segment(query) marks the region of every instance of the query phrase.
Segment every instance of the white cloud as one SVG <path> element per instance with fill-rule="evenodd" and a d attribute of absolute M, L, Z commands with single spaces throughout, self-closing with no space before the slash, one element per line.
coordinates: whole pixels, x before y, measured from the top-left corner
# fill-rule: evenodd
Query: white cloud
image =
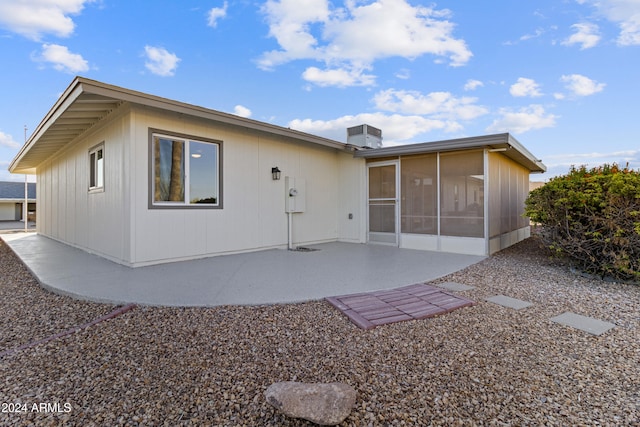
<path fill-rule="evenodd" d="M 95 0 L 1 0 L 0 4 L 0 26 L 38 42 L 44 34 L 52 34 L 59 37 L 68 37 L 73 33 L 75 25 L 70 16 L 79 14 L 87 3 L 90 3 Z"/>
<path fill-rule="evenodd" d="M 335 86 L 339 87 L 356 86 L 366 86 L 373 85 L 375 81 L 375 76 L 370 74 L 364 74 L 364 69 L 332 69 L 322 70 L 316 67 L 309 67 L 303 72 L 302 77 L 307 81 L 315 84 L 319 86 Z"/>
<path fill-rule="evenodd" d="M 526 34 L 520 37 L 519 41 L 524 41 L 537 38 L 543 35 L 546 31 L 542 28 L 538 28 L 534 31 L 535 32 L 530 34 Z"/>
<path fill-rule="evenodd" d="M 628 161 L 639 160 L 637 156 L 640 156 L 640 150 L 626 150 L 622 151 L 617 151 L 606 153 L 597 152 L 564 154 L 551 155 L 547 158 L 554 160 L 565 160 L 570 159 L 575 162 L 576 159 L 586 159 L 590 161 L 594 159 L 605 162 L 612 162 L 608 159 L 614 158 Z"/>
<path fill-rule="evenodd" d="M 545 112 L 544 108 L 540 105 L 535 104 L 515 111 L 506 108 L 500 109 L 499 113 L 501 117 L 495 120 L 485 131 L 492 133 L 499 132 L 508 132 L 516 134 L 520 134 L 532 130 L 546 128 L 555 126 L 556 116 Z"/>
<path fill-rule="evenodd" d="M 570 75 L 564 75 L 560 78 L 562 82 L 566 83 L 566 88 L 571 91 L 574 95 L 579 96 L 587 96 L 592 95 L 603 90 L 606 84 L 597 82 L 582 75 L 578 74 L 574 74 Z"/>
<path fill-rule="evenodd" d="M 165 48 L 159 47 L 145 46 L 145 52 L 147 59 L 145 63 L 145 67 L 154 74 L 161 76 L 173 76 L 180 60 L 174 53 L 168 52 Z"/>
<path fill-rule="evenodd" d="M 566 174 L 571 166 L 577 166 L 596 167 L 605 164 L 611 164 L 615 163 L 624 168 L 628 164 L 630 169 L 636 170 L 640 169 L 640 150 L 627 150 L 625 151 L 601 152 L 556 154 L 545 156 L 544 161 L 552 175 Z"/>
<path fill-rule="evenodd" d="M 539 89 L 541 86 L 532 79 L 526 78 L 519 78 L 517 82 L 510 87 L 510 94 L 515 97 L 524 97 L 528 96 L 533 97 L 543 96 Z"/>
<path fill-rule="evenodd" d="M 266 52 L 258 63 L 261 68 L 268 69 L 292 60 L 299 59 L 315 58 L 320 55 L 315 50 L 318 42 L 311 32 L 310 25 L 318 23 L 326 23 L 329 18 L 329 12 L 327 0 L 268 0 L 262 8 L 262 12 L 266 14 L 270 29 L 269 35 L 275 38 L 282 49 L 278 51 Z"/>
<path fill-rule="evenodd" d="M 400 78 L 398 79 L 406 80 L 410 78 L 411 76 L 411 71 L 403 68 L 404 69 L 402 69 L 395 73 L 395 77 Z"/>
<path fill-rule="evenodd" d="M 383 133 L 384 145 L 392 145 L 408 141 L 420 134 L 437 130 L 443 130 L 447 132 L 456 132 L 461 130 L 460 124 L 451 121 L 431 119 L 415 115 L 408 116 L 396 114 L 390 115 L 378 112 L 344 116 L 329 121 L 305 119 L 297 119 L 290 122 L 288 126 L 294 129 L 323 136 L 341 141 L 346 141 L 346 128 L 366 123 L 381 129 Z"/>
<path fill-rule="evenodd" d="M 352 79 L 358 70 L 368 70 L 376 60 L 395 56 L 413 59 L 428 54 L 441 58 L 448 58 L 451 66 L 465 65 L 472 56 L 464 41 L 452 36 L 454 25 L 448 20 L 449 12 L 431 7 L 409 5 L 406 0 L 379 0 L 366 4 L 356 1 L 347 1 L 344 8 L 331 9 L 328 0 L 268 0 L 262 10 L 267 17 L 270 28 L 269 35 L 275 38 L 281 49 L 266 52 L 258 59 L 258 66 L 263 69 L 271 69 L 286 62 L 303 59 L 324 62 L 327 69 L 323 72 L 315 67 L 307 76 L 315 77 L 325 85 L 333 82 L 337 85 L 361 84 L 370 80 Z M 337 69 L 341 71 L 342 79 L 335 79 Z"/>
<path fill-rule="evenodd" d="M 640 45 L 640 1 L 636 0 L 583 0 L 578 3 L 589 3 L 596 7 L 603 16 L 610 21 L 619 25 L 620 31 L 617 42 L 621 46 Z"/>
<path fill-rule="evenodd" d="M 302 131 L 316 134 L 342 141 L 346 139 L 345 132 L 346 128 L 364 123 L 377 127 L 383 130 L 385 145 L 392 145 L 405 143 L 421 134 L 437 130 L 450 133 L 464 130 L 459 120 L 471 120 L 489 112 L 485 107 L 477 105 L 477 99 L 470 97 L 456 97 L 447 92 L 435 92 L 424 95 L 416 91 L 407 91 L 390 89 L 378 92 L 372 100 L 378 112 L 349 115 L 330 120 L 297 119 L 290 122 L 289 127 Z"/>
<path fill-rule="evenodd" d="M 70 52 L 67 47 L 55 44 L 43 44 L 41 54 L 33 59 L 40 62 L 46 62 L 51 63 L 54 68 L 59 71 L 75 74 L 88 71 L 89 69 L 89 63 L 79 54 Z"/>
<path fill-rule="evenodd" d="M 221 8 L 213 8 L 209 10 L 208 15 L 208 26 L 215 28 L 217 25 L 219 19 L 226 17 L 228 7 L 228 3 L 226 0 Z"/>
<path fill-rule="evenodd" d="M 561 43 L 564 45 L 571 46 L 579 43 L 581 51 L 582 50 L 594 47 L 598 44 L 601 38 L 598 32 L 598 26 L 592 23 L 580 23 L 572 25 L 572 27 L 576 32 Z"/>
<path fill-rule="evenodd" d="M 478 98 L 468 97 L 457 98 L 448 92 L 433 92 L 426 95 L 416 91 L 408 91 L 389 89 L 377 93 L 373 98 L 376 108 L 384 111 L 397 112 L 408 114 L 429 115 L 433 118 L 455 120 L 459 119 L 466 120 L 471 120 L 487 113 L 487 109 L 476 104 Z"/>
<path fill-rule="evenodd" d="M 0 146 L 7 147 L 13 149 L 17 149 L 21 147 L 21 145 L 14 140 L 12 136 L 0 131 Z"/>
<path fill-rule="evenodd" d="M 556 30 L 555 26 L 551 26 L 549 29 L 539 28 L 538 28 L 532 33 L 526 34 L 522 36 L 516 41 L 507 41 L 502 44 L 509 46 L 513 46 L 518 44 L 522 41 L 526 41 L 538 38 L 542 36 L 550 30 Z"/>
<path fill-rule="evenodd" d="M 242 117 L 249 118 L 252 114 L 252 113 L 250 109 L 241 105 L 236 105 L 234 108 L 234 114 L 235 114 Z"/>
<path fill-rule="evenodd" d="M 632 17 L 621 23 L 621 32 L 619 37 L 617 41 L 619 45 L 625 46 L 634 45 L 640 45 L 640 14 L 636 14 L 636 15 Z"/>
<path fill-rule="evenodd" d="M 464 87 L 464 91 L 472 91 L 480 87 L 484 86 L 484 84 L 482 81 L 471 79 L 470 79 L 465 83 Z"/>

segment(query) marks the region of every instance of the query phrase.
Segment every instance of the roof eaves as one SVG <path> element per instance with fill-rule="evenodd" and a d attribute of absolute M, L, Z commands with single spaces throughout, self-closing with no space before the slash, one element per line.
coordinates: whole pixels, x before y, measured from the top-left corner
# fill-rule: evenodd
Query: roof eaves
<path fill-rule="evenodd" d="M 71 83 L 56 102 L 9 165 L 9 171 L 13 173 L 35 173 L 35 166 L 25 165 L 23 161 L 29 152 L 56 122 L 59 117 L 77 101 L 80 96 L 86 94 L 97 95 L 119 101 L 167 110 L 195 117 L 203 118 L 234 126 L 267 133 L 344 151 L 348 151 L 347 145 L 341 142 L 295 130 L 230 114 L 169 99 L 108 84 L 78 76 Z"/>
<path fill-rule="evenodd" d="M 203 107 L 128 89 L 80 77 L 79 80 L 82 84 L 85 92 L 114 98 L 131 103 L 167 110 L 192 116 L 214 120 L 218 122 L 230 125 L 301 140 L 341 150 L 346 150 L 346 144 L 338 141 L 275 125 Z"/>
<path fill-rule="evenodd" d="M 42 120 L 11 162 L 8 169 L 12 173 L 35 173 L 35 170 L 27 169 L 20 169 L 19 164 L 26 154 L 36 143 L 39 139 L 55 121 L 82 93 L 82 89 L 80 82 L 82 78 L 76 77 L 59 98 Z"/>
<path fill-rule="evenodd" d="M 518 154 L 519 162 L 529 168 L 531 172 L 546 172 L 546 166 L 537 159 L 520 143 L 509 133 L 488 135 L 421 143 L 379 148 L 363 151 L 358 151 L 354 153 L 354 157 L 370 158 L 371 159 L 390 156 L 397 156 L 426 153 L 454 151 L 483 148 L 492 149 L 505 149 L 509 150 L 514 149 Z"/>

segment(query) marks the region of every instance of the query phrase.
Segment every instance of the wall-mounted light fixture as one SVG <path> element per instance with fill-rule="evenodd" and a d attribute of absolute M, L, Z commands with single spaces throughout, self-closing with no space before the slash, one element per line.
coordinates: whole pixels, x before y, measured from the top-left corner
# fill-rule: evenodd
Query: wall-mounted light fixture
<path fill-rule="evenodd" d="M 272 167 L 271 171 L 272 175 L 272 180 L 280 180 L 281 176 L 281 172 L 277 166 L 276 167 Z"/>

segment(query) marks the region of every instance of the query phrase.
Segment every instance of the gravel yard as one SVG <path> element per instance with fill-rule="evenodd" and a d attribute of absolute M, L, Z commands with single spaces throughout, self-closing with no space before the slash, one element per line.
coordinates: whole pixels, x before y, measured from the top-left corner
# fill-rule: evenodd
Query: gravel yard
<path fill-rule="evenodd" d="M 358 394 L 356 406 L 343 425 L 355 426 L 472 425 L 640 425 L 640 286 L 603 282 L 574 275 L 565 266 L 551 261 L 532 238 L 466 269 L 435 281 L 452 281 L 477 287 L 460 294 L 479 303 L 433 319 L 392 324 L 364 332 L 325 301 L 256 307 L 180 308 L 138 307 L 119 316 L 63 338 L 0 357 L 0 425 L 132 425 L 302 426 L 310 423 L 284 418 L 265 402 L 264 390 L 276 381 L 330 382 L 339 381 L 353 385 Z M 116 309 L 112 306 L 78 301 L 44 291 L 6 245 L 0 240 L 0 353 L 96 319 Z M 614 323 L 616 327 L 599 337 L 554 323 L 548 319 L 568 311 Z M 532 302 L 533 306 L 518 311 L 484 301 L 488 297 L 500 294 Z"/>

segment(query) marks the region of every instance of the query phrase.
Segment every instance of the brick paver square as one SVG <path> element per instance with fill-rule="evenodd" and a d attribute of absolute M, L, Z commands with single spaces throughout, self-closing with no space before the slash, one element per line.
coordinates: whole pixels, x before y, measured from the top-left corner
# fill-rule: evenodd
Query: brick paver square
<path fill-rule="evenodd" d="M 354 324 L 363 329 L 370 329 L 381 325 L 403 321 L 423 319 L 447 313 L 458 308 L 474 305 L 473 301 L 450 293 L 443 289 L 421 283 L 391 290 L 340 296 L 326 298 L 326 300 L 348 317 Z"/>

